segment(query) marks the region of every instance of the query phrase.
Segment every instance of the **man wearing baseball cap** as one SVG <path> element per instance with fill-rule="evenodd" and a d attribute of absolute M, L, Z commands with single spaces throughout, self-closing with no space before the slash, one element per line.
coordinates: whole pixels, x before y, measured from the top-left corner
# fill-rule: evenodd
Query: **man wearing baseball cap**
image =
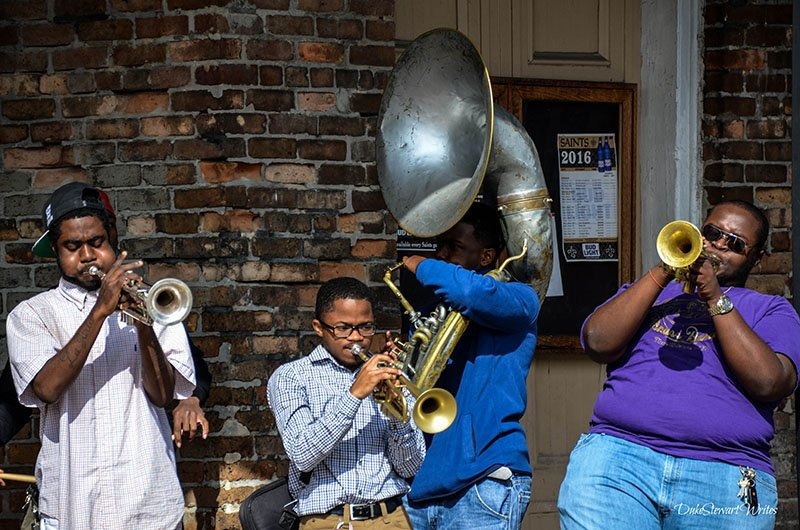
<path fill-rule="evenodd" d="M 43 213 L 45 232 L 33 247 L 35 255 L 55 257 L 61 276 L 57 287 L 19 303 L 8 316 L 7 329 L 9 356 L 18 397 L 23 406 L 39 409 L 41 448 L 34 471 L 40 488 L 39 509 L 42 529 L 99 528 L 179 529 L 184 511 L 183 495 L 177 475 L 168 419 L 163 407 L 174 398 L 186 399 L 194 388 L 195 377 L 186 333 L 181 326 L 148 326 L 138 321 L 130 324 L 117 310 L 132 302 L 123 287 L 141 279 L 133 270 L 143 264 L 139 261 L 125 264 L 126 252 L 117 255 L 109 239 L 109 220 L 98 190 L 82 183 L 69 183 L 57 189 L 47 201 Z M 94 266 L 103 273 L 102 279 L 90 272 Z"/>

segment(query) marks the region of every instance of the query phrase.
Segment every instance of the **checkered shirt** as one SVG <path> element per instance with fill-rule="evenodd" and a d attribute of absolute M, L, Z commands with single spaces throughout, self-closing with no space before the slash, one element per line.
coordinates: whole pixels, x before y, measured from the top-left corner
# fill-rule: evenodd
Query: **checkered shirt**
<path fill-rule="evenodd" d="M 307 356 L 279 367 L 268 382 L 268 400 L 275 416 L 285 449 L 291 461 L 289 476 L 290 492 L 299 500 L 295 510 L 302 515 L 325 513 L 337 505 L 369 503 L 407 493 L 409 486 L 405 479 L 414 475 L 421 465 L 425 455 L 424 437 L 411 421 L 404 423 L 384 415 L 371 397 L 359 401 L 348 391 L 358 374 L 338 364 L 321 344 Z M 310 481 L 304 485 L 299 478 L 300 472 L 313 470 Z"/>
<path fill-rule="evenodd" d="M 57 402 L 48 404 L 38 399 L 30 384 L 47 361 L 61 350 L 74 335 L 97 301 L 97 292 L 89 292 L 62 279 L 58 287 L 20 303 L 10 314 L 7 321 L 9 354 L 15 385 L 22 405 L 39 408 L 41 449 L 37 460 L 35 474 L 40 490 L 40 512 L 58 519 L 60 529 L 174 529 L 181 525 L 184 509 L 184 499 L 176 471 L 171 431 L 165 411 L 149 402 L 143 387 L 141 358 L 136 327 L 123 322 L 118 311 L 107 318 L 79 375 Z M 187 398 L 194 388 L 194 371 L 185 329 L 179 325 L 166 327 L 155 325 L 154 329 L 164 352 L 175 371 L 175 398 Z"/>

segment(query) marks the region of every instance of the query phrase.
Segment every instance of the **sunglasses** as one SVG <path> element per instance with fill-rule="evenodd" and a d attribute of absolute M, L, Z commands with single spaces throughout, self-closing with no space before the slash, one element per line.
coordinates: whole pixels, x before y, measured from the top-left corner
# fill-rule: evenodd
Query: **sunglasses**
<path fill-rule="evenodd" d="M 746 249 L 750 246 L 739 236 L 737 234 L 726 232 L 710 223 L 702 227 L 702 235 L 708 242 L 715 242 L 724 236 L 726 247 L 730 250 L 738 254 L 745 254 Z"/>

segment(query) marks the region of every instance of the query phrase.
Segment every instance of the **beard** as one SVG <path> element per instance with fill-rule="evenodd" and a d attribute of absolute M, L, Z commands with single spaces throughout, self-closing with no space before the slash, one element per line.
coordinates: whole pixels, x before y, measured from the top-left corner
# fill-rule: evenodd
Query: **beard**
<path fill-rule="evenodd" d="M 56 262 L 61 276 L 63 279 L 88 291 L 94 291 L 99 289 L 102 282 L 97 276 L 91 276 L 92 280 L 85 280 L 86 276 L 82 275 L 77 277 L 66 274 L 61 264 L 61 260 L 57 258 Z"/>
<path fill-rule="evenodd" d="M 725 270 L 717 276 L 719 284 L 724 287 L 729 286 L 744 287 L 751 271 L 757 259 L 752 256 L 749 256 L 746 262 L 737 268 L 730 270 Z"/>

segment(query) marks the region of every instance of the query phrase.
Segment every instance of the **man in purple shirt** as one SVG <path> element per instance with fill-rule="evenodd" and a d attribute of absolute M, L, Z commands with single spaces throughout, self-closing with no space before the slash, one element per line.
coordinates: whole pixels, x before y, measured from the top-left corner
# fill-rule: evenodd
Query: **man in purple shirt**
<path fill-rule="evenodd" d="M 632 285 L 627 285 L 586 319 L 580 336 L 589 358 L 607 365 L 608 378 L 596 402 L 588 433 L 582 435 L 573 451 L 558 500 L 562 529 L 584 528 L 647 529 L 670 528 L 774 528 L 777 505 L 776 483 L 769 452 L 774 433 L 773 412 L 778 403 L 793 392 L 798 380 L 800 321 L 791 305 L 783 297 L 763 295 L 745 287 L 749 272 L 763 258 L 770 225 L 762 212 L 747 201 L 725 201 L 712 210 L 702 227 L 704 255 L 688 269 L 697 290 L 687 294 L 673 281 L 675 271 L 662 264 L 651 269 Z"/>

